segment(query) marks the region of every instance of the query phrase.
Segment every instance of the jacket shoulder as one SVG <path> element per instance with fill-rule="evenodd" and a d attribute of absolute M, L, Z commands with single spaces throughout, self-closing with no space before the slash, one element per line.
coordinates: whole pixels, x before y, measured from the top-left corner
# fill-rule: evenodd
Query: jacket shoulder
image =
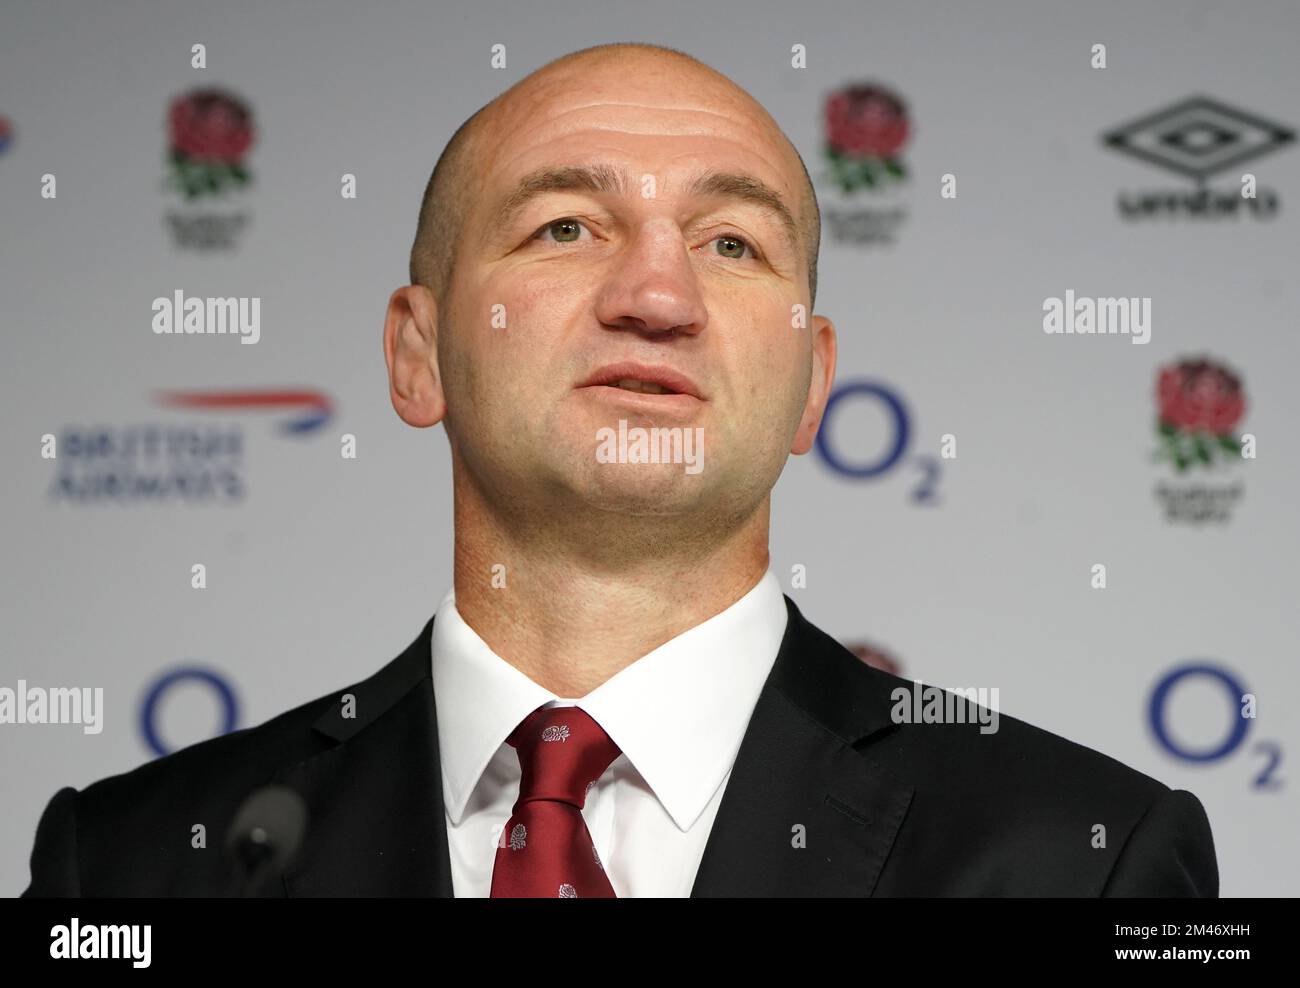
<path fill-rule="evenodd" d="M 223 842 L 231 822 L 246 798 L 286 768 L 330 750 L 336 739 L 360 730 L 426 675 L 430 621 L 415 641 L 373 675 L 293 707 L 263 723 L 205 740 L 78 789 L 66 786 L 54 794 L 41 816 L 31 857 L 32 880 L 24 896 L 114 894 L 183 894 L 177 890 L 207 875 L 220 876 L 225 868 Z M 342 701 L 349 694 L 366 717 L 348 717 Z M 172 884 L 167 889 L 152 886 L 154 877 Z"/>
<path fill-rule="evenodd" d="M 1067 787 L 1148 801 L 1169 790 L 1161 782 L 1103 753 L 999 710 L 1000 690 L 950 687 L 907 679 L 866 664 L 826 632 L 807 620 L 787 597 L 791 638 L 784 644 L 774 685 L 855 747 L 869 734 L 876 737 L 864 748 L 905 768 L 918 783 L 960 787 L 963 776 L 986 792 L 1058 792 Z"/>
<path fill-rule="evenodd" d="M 868 665 L 834 639 L 798 615 L 797 637 L 805 654 L 798 664 L 802 675 L 822 682 L 818 687 L 799 685 L 787 674 L 784 687 L 807 709 L 820 708 L 840 735 L 862 756 L 863 773 L 885 772 L 913 792 L 895 853 L 902 860 L 918 861 L 949 884 L 941 894 L 1100 895 L 1217 895 L 1218 881 L 1212 837 L 1205 809 L 1193 793 L 1177 790 L 1107 754 L 1000 711 L 996 693 L 916 682 Z"/>

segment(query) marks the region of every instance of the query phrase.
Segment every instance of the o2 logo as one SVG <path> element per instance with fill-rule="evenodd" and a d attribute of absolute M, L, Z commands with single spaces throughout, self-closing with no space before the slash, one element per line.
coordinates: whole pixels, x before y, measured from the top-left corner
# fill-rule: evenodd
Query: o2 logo
<path fill-rule="evenodd" d="M 904 461 L 911 435 L 910 416 L 900 396 L 886 385 L 871 381 L 858 381 L 845 384 L 834 390 L 828 400 L 815 442 L 817 451 L 830 468 L 841 475 L 857 480 L 878 479 Z M 841 456 L 831 439 L 833 418 L 836 412 L 842 410 L 849 399 L 871 401 L 884 409 L 890 421 L 893 436 L 881 456 L 873 461 L 851 462 Z M 921 455 L 910 458 L 908 462 L 919 470 L 921 475 L 910 495 L 912 501 L 923 504 L 933 504 L 938 502 L 936 491 L 941 465 L 937 457 Z"/>
<path fill-rule="evenodd" d="M 159 709 L 165 698 L 174 686 L 183 683 L 197 683 L 209 689 L 217 699 L 222 711 L 223 726 L 216 736 L 232 732 L 237 725 L 239 712 L 237 700 L 232 686 L 221 674 L 210 669 L 199 667 L 184 667 L 169 672 L 159 677 L 146 692 L 141 708 L 141 730 L 146 745 L 155 755 L 164 756 L 175 750 L 166 745 L 158 732 L 157 725 Z"/>
<path fill-rule="evenodd" d="M 1224 667 L 1205 662 L 1195 662 L 1176 667 L 1158 680 L 1152 692 L 1148 707 L 1149 724 L 1159 745 L 1176 758 L 1200 764 L 1209 764 L 1226 758 L 1237 750 L 1245 741 L 1255 718 L 1254 699 L 1238 679 Z M 1198 749 L 1188 748 L 1174 739 L 1167 727 L 1167 705 L 1175 691 L 1190 681 L 1200 679 L 1220 687 L 1227 699 L 1232 724 L 1213 745 Z M 1255 744 L 1253 751 L 1264 758 L 1264 766 L 1252 783 L 1257 789 L 1280 789 L 1283 781 L 1275 775 L 1282 758 L 1281 747 L 1275 741 L 1262 741 Z"/>

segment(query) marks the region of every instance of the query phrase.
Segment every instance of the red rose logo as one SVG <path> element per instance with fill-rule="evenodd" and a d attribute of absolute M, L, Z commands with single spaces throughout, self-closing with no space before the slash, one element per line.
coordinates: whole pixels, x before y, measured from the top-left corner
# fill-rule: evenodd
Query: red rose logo
<path fill-rule="evenodd" d="M 241 186 L 248 183 L 250 176 L 241 159 L 251 146 L 255 135 L 251 112 L 245 102 L 232 94 L 218 89 L 210 88 L 191 91 L 175 99 L 168 108 L 167 123 L 174 183 L 188 200 L 207 193 L 218 193 L 231 186 Z"/>
<path fill-rule="evenodd" d="M 1216 436 L 1228 434 L 1244 415 L 1245 405 L 1239 378 L 1226 369 L 1205 360 L 1190 360 L 1161 370 L 1157 388 L 1161 420 L 1185 431 L 1204 431 Z"/>
<path fill-rule="evenodd" d="M 858 85 L 833 93 L 825 103 L 825 125 L 828 144 L 841 154 L 882 159 L 892 159 L 908 137 L 908 124 L 904 106 L 898 98 L 880 87 L 865 85 Z"/>
<path fill-rule="evenodd" d="M 168 114 L 169 131 L 172 147 L 193 159 L 236 163 L 253 143 L 253 131 L 250 113 L 242 101 L 218 89 L 194 91 L 173 101 Z"/>
<path fill-rule="evenodd" d="M 1214 449 L 1240 456 L 1240 440 L 1231 434 L 1244 415 L 1246 403 L 1239 377 L 1223 366 L 1205 359 L 1191 359 L 1160 369 L 1155 393 L 1159 404 L 1158 430 L 1166 443 L 1161 455 L 1173 460 L 1180 471 L 1196 460 L 1209 465 Z"/>
<path fill-rule="evenodd" d="M 905 178 L 905 170 L 896 156 L 910 134 L 905 106 L 898 97 L 882 87 L 860 83 L 834 92 L 827 99 L 824 106 L 825 152 L 832 168 L 831 179 L 849 193 L 862 186 L 873 187 L 886 180 Z"/>

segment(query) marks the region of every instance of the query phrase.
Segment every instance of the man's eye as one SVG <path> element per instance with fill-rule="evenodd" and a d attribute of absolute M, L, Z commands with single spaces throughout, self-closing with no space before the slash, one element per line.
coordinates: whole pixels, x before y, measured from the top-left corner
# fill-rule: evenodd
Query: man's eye
<path fill-rule="evenodd" d="M 550 223 L 538 230 L 533 239 L 547 239 L 547 233 L 551 234 L 556 242 L 564 243 L 577 242 L 580 238 L 580 231 L 586 227 L 574 218 L 565 218 Z"/>
<path fill-rule="evenodd" d="M 744 259 L 747 249 L 751 258 L 757 258 L 757 253 L 749 242 L 739 236 L 727 234 L 715 238 L 713 242 L 718 244 L 717 253 L 724 257 L 735 259 Z"/>
<path fill-rule="evenodd" d="M 584 224 L 573 218 L 564 218 L 545 225 L 536 232 L 532 239 L 541 240 L 551 239 L 558 243 L 572 243 L 581 241 L 581 232 L 586 228 Z M 747 240 L 736 235 L 726 234 L 715 238 L 712 242 L 718 245 L 717 252 L 720 256 L 732 259 L 745 259 L 747 250 L 750 259 L 758 259 L 758 253 Z"/>

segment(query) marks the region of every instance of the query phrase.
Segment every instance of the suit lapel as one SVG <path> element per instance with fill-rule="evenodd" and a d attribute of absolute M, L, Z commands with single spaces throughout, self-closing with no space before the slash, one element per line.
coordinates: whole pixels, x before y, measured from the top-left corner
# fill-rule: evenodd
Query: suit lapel
<path fill-rule="evenodd" d="M 914 788 L 870 760 L 870 740 L 890 729 L 890 682 L 807 621 L 787 595 L 788 624 L 778 655 L 754 710 L 731 773 L 696 876 L 692 897 L 743 896 L 851 897 L 871 896 L 910 804 Z"/>
<path fill-rule="evenodd" d="M 431 620 L 415 641 L 399 656 L 369 679 L 344 692 L 312 726 L 324 750 L 278 774 L 276 780 L 298 791 L 307 800 L 309 819 L 303 845 L 285 872 L 285 890 L 290 897 L 350 896 L 373 897 L 430 896 L 451 897 L 452 891 L 430 659 Z M 350 692 L 355 698 L 355 717 L 344 717 L 343 697 Z"/>

